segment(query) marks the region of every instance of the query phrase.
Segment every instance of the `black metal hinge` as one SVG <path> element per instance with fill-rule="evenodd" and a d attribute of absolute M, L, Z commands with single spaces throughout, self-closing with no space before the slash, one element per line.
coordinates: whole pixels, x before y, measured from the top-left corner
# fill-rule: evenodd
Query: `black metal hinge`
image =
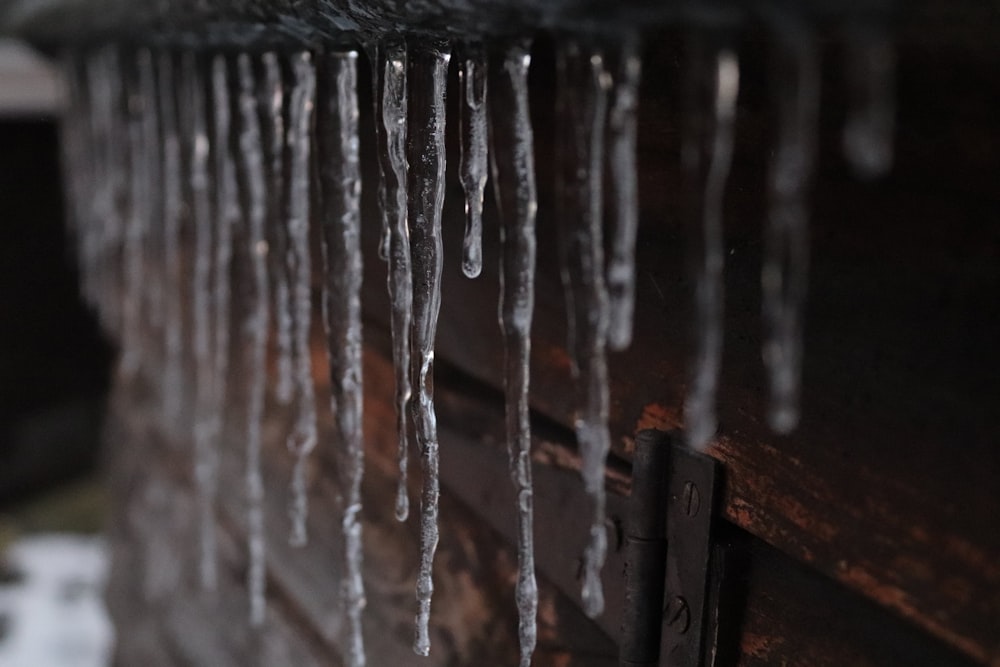
<path fill-rule="evenodd" d="M 714 645 L 718 616 L 716 587 L 720 579 L 722 551 L 712 547 L 712 529 L 718 477 L 716 460 L 688 450 L 677 433 L 648 430 L 637 434 L 633 466 L 632 489 L 626 526 L 625 601 L 620 658 L 620 667 L 711 667 L 714 662 Z"/>

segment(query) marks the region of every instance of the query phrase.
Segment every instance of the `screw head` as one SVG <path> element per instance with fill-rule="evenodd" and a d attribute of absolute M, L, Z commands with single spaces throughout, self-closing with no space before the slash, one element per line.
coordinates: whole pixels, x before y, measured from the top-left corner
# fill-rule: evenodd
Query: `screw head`
<path fill-rule="evenodd" d="M 696 485 L 691 481 L 687 481 L 683 487 L 682 505 L 688 517 L 693 517 L 698 514 L 700 507 L 700 494 Z"/>
<path fill-rule="evenodd" d="M 667 603 L 663 611 L 663 617 L 666 624 L 679 634 L 686 633 L 690 625 L 691 616 L 688 604 L 683 596 L 673 596 Z"/>

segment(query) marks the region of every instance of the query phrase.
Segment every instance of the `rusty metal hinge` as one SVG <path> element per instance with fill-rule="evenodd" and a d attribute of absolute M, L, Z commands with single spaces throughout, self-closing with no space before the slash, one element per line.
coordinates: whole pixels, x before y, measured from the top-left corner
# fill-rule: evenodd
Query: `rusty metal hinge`
<path fill-rule="evenodd" d="M 687 450 L 678 434 L 649 430 L 637 433 L 633 469 L 633 482 L 626 527 L 625 607 L 623 611 L 620 667 L 711 667 L 714 661 L 714 639 L 718 616 L 716 587 L 721 579 L 722 551 L 713 548 L 711 535 L 717 486 L 717 463 L 713 458 Z"/>

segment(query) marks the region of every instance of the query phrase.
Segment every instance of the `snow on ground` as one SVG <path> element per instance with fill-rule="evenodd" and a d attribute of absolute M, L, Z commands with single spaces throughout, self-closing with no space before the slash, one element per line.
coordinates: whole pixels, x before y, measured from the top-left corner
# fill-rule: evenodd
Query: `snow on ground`
<path fill-rule="evenodd" d="M 108 564 L 104 542 L 100 538 L 57 534 L 43 534 L 26 537 L 12 544 L 3 555 L 7 570 L 17 575 L 13 581 L 0 582 L 0 664 L 4 667 L 106 667 L 110 664 L 114 639 L 113 628 L 103 603 L 103 593 Z"/>

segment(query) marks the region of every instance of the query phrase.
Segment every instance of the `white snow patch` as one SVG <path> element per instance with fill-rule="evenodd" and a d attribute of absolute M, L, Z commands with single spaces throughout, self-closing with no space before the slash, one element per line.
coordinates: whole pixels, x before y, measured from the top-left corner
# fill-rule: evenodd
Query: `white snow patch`
<path fill-rule="evenodd" d="M 8 569 L 20 576 L 18 580 L 0 585 L 0 665 L 7 667 L 106 667 L 110 664 L 114 640 L 114 631 L 103 601 L 103 593 L 108 566 L 105 544 L 100 538 L 53 534 L 25 537 L 9 547 L 4 556 Z"/>

